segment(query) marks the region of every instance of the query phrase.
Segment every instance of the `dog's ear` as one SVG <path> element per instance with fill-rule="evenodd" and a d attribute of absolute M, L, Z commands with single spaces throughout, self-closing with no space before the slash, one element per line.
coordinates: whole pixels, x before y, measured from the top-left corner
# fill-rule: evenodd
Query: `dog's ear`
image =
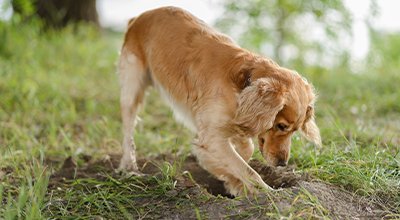
<path fill-rule="evenodd" d="M 285 100 L 285 90 L 283 84 L 273 77 L 268 78 L 261 78 L 254 81 L 241 92 L 238 99 L 238 106 L 233 123 L 241 131 L 248 136 L 254 136 L 271 128 L 278 112 L 283 108 Z"/>
<path fill-rule="evenodd" d="M 301 132 L 306 139 L 314 143 L 320 147 L 321 146 L 322 146 L 321 138 L 319 129 L 316 124 L 314 114 L 314 109 L 312 106 L 308 106 L 306 114 L 306 118 L 301 128 Z"/>

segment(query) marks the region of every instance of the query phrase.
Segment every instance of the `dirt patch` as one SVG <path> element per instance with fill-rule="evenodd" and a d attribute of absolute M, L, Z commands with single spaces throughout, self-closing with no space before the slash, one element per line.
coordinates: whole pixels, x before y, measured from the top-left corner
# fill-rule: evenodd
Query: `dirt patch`
<path fill-rule="evenodd" d="M 269 167 L 257 161 L 251 161 L 250 165 L 260 174 L 266 183 L 274 188 L 282 188 L 284 189 L 254 198 L 241 198 L 232 200 L 230 195 L 226 192 L 222 183 L 200 167 L 193 156 L 187 156 L 179 168 L 175 188 L 166 194 L 165 197 L 180 197 L 189 199 L 177 207 L 176 202 L 164 204 L 162 212 L 149 210 L 147 217 L 152 218 L 162 217 L 167 218 L 181 219 L 196 218 L 196 213 L 204 215 L 210 219 L 228 217 L 258 218 L 265 217 L 265 213 L 275 213 L 268 216 L 272 218 L 284 216 L 296 216 L 302 218 L 329 216 L 333 218 L 378 219 L 383 217 L 385 213 L 374 204 L 370 204 L 368 200 L 335 186 L 315 180 L 305 174 L 296 173 L 293 166 L 278 168 Z M 93 162 L 90 157 L 86 157 L 87 164 L 80 167 L 70 158 L 66 159 L 60 170 L 53 174 L 50 180 L 50 188 L 59 187 L 64 183 L 73 179 L 88 178 L 93 178 L 97 180 L 104 180 L 108 178 L 104 174 L 108 173 L 116 178 L 120 177 L 114 171 L 117 166 L 120 156 L 114 155 Z M 160 155 L 152 158 L 144 158 L 137 160 L 141 171 L 149 176 L 161 175 L 160 167 L 166 162 L 173 164 L 178 158 L 171 155 Z M 200 201 L 198 195 L 207 195 L 209 199 Z M 196 198 L 199 202 L 195 202 L 197 208 L 193 208 L 193 202 Z M 156 201 L 146 200 L 149 204 Z"/>
<path fill-rule="evenodd" d="M 119 155 L 109 155 L 101 160 L 93 161 L 89 161 L 92 159 L 88 156 L 84 156 L 84 160 L 90 164 L 78 168 L 77 163 L 70 157 L 65 160 L 60 170 L 52 176 L 52 182 L 56 183 L 63 180 L 81 178 L 95 178 L 97 179 L 102 177 L 101 173 L 107 172 L 114 173 L 118 165 L 120 157 Z M 300 180 L 305 180 L 309 176 L 296 174 L 294 171 L 295 167 L 293 166 L 273 168 L 273 167 L 267 166 L 258 161 L 254 161 L 250 161 L 250 166 L 257 171 L 268 185 L 276 189 L 281 188 L 287 188 L 297 185 Z M 199 166 L 194 156 L 190 155 L 183 161 L 180 171 L 183 172 L 189 172 L 195 183 L 206 189 L 210 194 L 215 195 L 230 196 L 226 191 L 223 185 L 223 182 L 217 179 Z M 176 158 L 170 155 L 163 154 L 152 158 L 142 158 L 138 159 L 138 165 L 142 173 L 150 175 L 159 174 L 163 162 L 168 162 L 172 164 Z"/>

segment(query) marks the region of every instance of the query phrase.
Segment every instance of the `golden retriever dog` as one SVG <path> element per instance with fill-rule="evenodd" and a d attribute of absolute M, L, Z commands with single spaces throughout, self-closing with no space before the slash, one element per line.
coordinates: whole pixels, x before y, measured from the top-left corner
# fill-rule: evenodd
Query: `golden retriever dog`
<path fill-rule="evenodd" d="M 142 104 L 146 88 L 153 85 L 172 109 L 176 118 L 197 135 L 193 143 L 193 151 L 202 167 L 222 181 L 230 194 L 237 195 L 245 192 L 256 193 L 260 189 L 271 189 L 262 179 L 258 173 L 247 164 L 255 149 L 251 137 L 258 137 L 260 151 L 270 165 L 277 166 L 285 166 L 289 158 L 292 133 L 298 130 L 308 139 L 320 146 L 321 142 L 319 131 L 314 120 L 314 103 L 315 97 L 312 86 L 295 71 L 281 67 L 271 60 L 241 48 L 225 35 L 219 33 L 186 11 L 175 7 L 164 7 L 148 11 L 135 18 L 130 20 L 122 48 L 119 63 L 119 74 L 121 89 L 120 99 L 123 127 L 123 155 L 119 166 L 119 170 L 138 172 L 133 134 L 138 107 Z"/>

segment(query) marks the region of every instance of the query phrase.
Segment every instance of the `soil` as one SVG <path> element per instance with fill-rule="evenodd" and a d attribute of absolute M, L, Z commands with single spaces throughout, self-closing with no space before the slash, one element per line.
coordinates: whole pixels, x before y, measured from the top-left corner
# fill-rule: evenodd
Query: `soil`
<path fill-rule="evenodd" d="M 202 195 L 206 194 L 213 199 L 196 203 L 199 213 L 210 219 L 229 218 L 239 219 L 237 218 L 253 219 L 266 218 L 264 214 L 270 212 L 293 217 L 292 213 L 294 209 L 299 218 L 314 218 L 322 214 L 334 219 L 381 219 L 385 213 L 376 205 L 371 203 L 365 198 L 333 185 L 317 180 L 306 174 L 297 173 L 294 166 L 282 167 L 270 167 L 258 161 L 250 161 L 250 165 L 259 173 L 267 184 L 276 189 L 281 189 L 265 195 L 261 194 L 253 198 L 234 198 L 226 192 L 222 183 L 200 167 L 196 161 L 195 157 L 188 155 L 179 171 L 175 189 L 164 196 L 178 196 L 185 193 L 185 198 L 195 199 Z M 114 170 L 118 167 L 119 155 L 112 155 L 100 160 L 92 160 L 90 156 L 83 156 L 84 166 L 79 166 L 70 158 L 66 159 L 60 169 L 51 176 L 49 187 L 62 187 L 64 182 L 72 179 L 83 178 L 103 179 L 105 171 L 118 176 Z M 178 209 L 175 203 L 163 204 L 164 209 L 160 212 L 148 212 L 146 218 L 188 219 L 197 218 L 193 207 L 183 205 Z M 179 158 L 170 154 L 164 154 L 149 158 L 142 158 L 137 161 L 142 172 L 148 176 L 160 174 L 160 164 L 166 161 L 172 163 Z M 307 204 L 310 200 L 314 201 L 313 205 Z M 315 204 L 319 204 L 319 208 L 315 208 Z M 306 214 L 302 215 L 301 208 Z M 307 199 L 302 198 L 307 195 Z M 278 217 L 270 216 L 274 219 Z"/>

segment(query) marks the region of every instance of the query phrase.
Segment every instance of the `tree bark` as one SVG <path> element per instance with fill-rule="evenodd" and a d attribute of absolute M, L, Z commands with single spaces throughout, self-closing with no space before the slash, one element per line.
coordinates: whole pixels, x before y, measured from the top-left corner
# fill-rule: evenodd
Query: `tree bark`
<path fill-rule="evenodd" d="M 99 25 L 97 9 L 96 8 L 96 0 L 36 0 L 35 4 L 37 11 L 38 16 L 45 21 L 46 25 L 57 28 L 65 27 L 67 24 L 71 23 L 84 22 L 91 23 L 97 26 Z"/>

